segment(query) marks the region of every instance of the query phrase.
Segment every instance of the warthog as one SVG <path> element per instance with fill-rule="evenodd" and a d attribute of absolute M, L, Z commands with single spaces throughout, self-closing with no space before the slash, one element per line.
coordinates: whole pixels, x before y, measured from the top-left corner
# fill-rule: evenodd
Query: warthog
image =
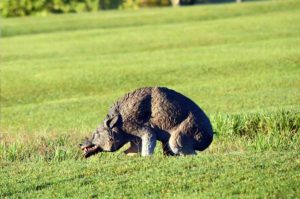
<path fill-rule="evenodd" d="M 207 148 L 211 143 L 213 139 L 213 132 L 211 124 L 208 118 L 205 114 L 193 101 L 181 94 L 173 90 L 162 87 L 147 87 L 141 88 L 127 94 L 121 98 L 111 107 L 109 112 L 101 125 L 95 130 L 90 139 L 87 139 L 80 145 L 85 157 L 88 157 L 102 151 L 107 151 L 112 152 L 117 150 L 126 144 L 130 142 L 130 147 L 124 152 L 127 154 L 134 154 L 141 153 L 142 156 L 152 155 L 158 139 L 162 143 L 164 155 L 183 155 L 196 154 L 194 150 L 201 151 Z"/>

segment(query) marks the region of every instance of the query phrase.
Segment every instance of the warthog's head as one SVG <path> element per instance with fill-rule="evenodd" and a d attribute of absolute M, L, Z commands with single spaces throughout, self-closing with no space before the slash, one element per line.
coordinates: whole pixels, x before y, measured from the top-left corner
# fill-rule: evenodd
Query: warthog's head
<path fill-rule="evenodd" d="M 126 141 L 124 138 L 123 133 L 120 127 L 122 123 L 121 118 L 122 117 L 118 115 L 111 118 L 109 118 L 105 119 L 103 125 L 100 125 L 92 135 L 90 139 L 86 139 L 82 144 L 80 144 L 81 149 L 84 151 L 84 156 L 87 158 L 93 155 L 103 151 L 107 151 L 112 152 L 117 150 L 122 147 L 125 143 Z"/>

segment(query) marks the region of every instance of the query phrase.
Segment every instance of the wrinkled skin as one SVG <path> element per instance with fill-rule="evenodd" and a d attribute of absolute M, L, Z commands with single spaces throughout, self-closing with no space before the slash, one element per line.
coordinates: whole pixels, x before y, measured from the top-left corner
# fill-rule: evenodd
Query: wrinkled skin
<path fill-rule="evenodd" d="M 108 114 L 101 125 L 95 130 L 90 139 L 85 140 L 80 146 L 83 151 L 86 158 L 100 152 L 113 152 L 119 149 L 127 143 L 130 143 L 130 148 L 125 151 L 126 154 L 136 154 L 140 153 L 144 156 L 152 155 L 157 141 L 162 142 L 164 155 L 192 155 L 199 151 L 205 150 L 211 143 L 213 139 L 213 133 L 211 124 L 208 118 L 202 110 L 192 101 L 181 94 L 167 88 L 159 87 L 146 87 L 134 91 L 127 94 L 116 102 L 111 108 Z"/>

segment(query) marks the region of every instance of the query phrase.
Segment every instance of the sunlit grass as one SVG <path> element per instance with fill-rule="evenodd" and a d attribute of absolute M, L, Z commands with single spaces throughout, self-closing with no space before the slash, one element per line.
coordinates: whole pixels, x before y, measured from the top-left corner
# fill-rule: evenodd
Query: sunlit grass
<path fill-rule="evenodd" d="M 299 198 L 299 170 L 300 158 L 298 152 L 289 152 L 239 153 L 203 154 L 199 157 L 166 158 L 162 157 L 149 158 L 133 157 L 119 157 L 115 156 L 107 158 L 100 157 L 83 161 L 76 160 L 50 163 L 43 162 L 18 164 L 7 163 L 2 165 L 0 176 L 0 183 L 1 187 L 0 196 L 9 198 L 14 197 L 67 197 L 90 198 L 96 197 L 101 198 L 175 198 L 215 198 L 234 197 L 251 198 L 255 197 L 270 198 Z"/>
<path fill-rule="evenodd" d="M 126 28 L 83 30 L 70 32 L 60 32 L 2 38 L 3 57 L 1 78 L 2 90 L 1 94 L 2 114 L 1 127 L 2 131 L 16 132 L 21 131 L 30 132 L 57 129 L 64 130 L 87 129 L 96 124 L 102 119 L 113 102 L 126 93 L 139 87 L 157 85 L 170 87 L 188 96 L 201 106 L 207 113 L 212 114 L 217 112 L 234 113 L 249 112 L 279 108 L 299 110 L 300 93 L 299 86 L 300 29 L 298 24 L 300 16 L 294 7 L 292 11 L 270 12 L 263 15 L 252 15 L 229 19 L 220 19 L 212 22 L 187 20 L 183 23 L 159 24 Z M 191 8 L 203 11 L 202 7 Z"/>

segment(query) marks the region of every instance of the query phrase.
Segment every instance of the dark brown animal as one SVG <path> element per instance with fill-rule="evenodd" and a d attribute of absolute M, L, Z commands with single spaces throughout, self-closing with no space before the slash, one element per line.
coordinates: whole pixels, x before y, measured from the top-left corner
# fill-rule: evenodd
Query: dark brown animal
<path fill-rule="evenodd" d="M 116 102 L 111 108 L 103 123 L 96 130 L 90 139 L 81 144 L 81 148 L 84 152 L 85 158 L 102 151 L 116 151 L 130 141 L 131 146 L 124 153 L 137 153 L 141 152 L 142 156 L 152 155 L 158 139 L 163 145 L 164 154 L 169 155 L 184 155 L 195 154 L 195 150 L 201 151 L 207 148 L 211 143 L 213 139 L 213 132 L 211 124 L 208 118 L 202 110 L 192 101 L 188 98 L 177 92 L 163 87 L 148 87 L 141 88 L 127 94 Z"/>

